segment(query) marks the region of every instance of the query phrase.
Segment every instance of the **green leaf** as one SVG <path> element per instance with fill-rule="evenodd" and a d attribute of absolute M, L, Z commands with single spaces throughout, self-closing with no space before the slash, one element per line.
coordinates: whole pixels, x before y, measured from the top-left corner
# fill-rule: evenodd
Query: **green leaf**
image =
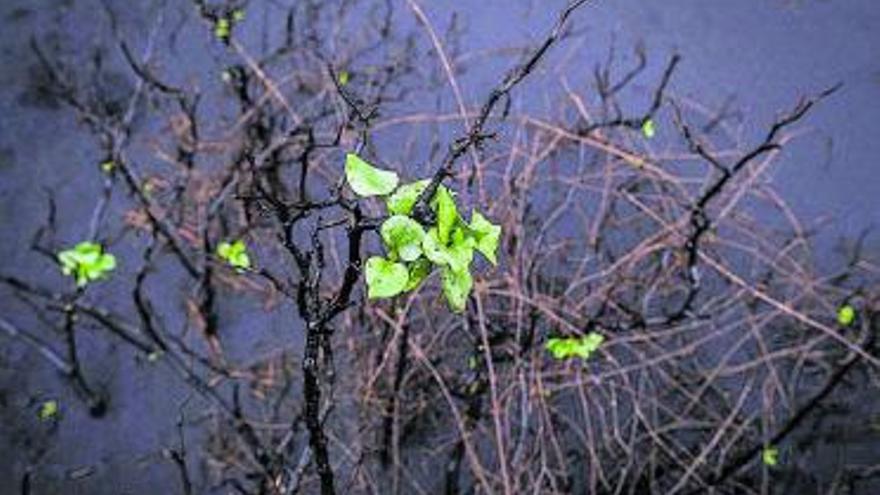
<path fill-rule="evenodd" d="M 384 195 L 389 194 L 395 190 L 399 182 L 398 176 L 395 172 L 384 170 L 374 167 L 353 153 L 348 153 L 346 157 L 345 169 L 347 182 L 354 192 L 360 196 L 365 197 Z"/>
<path fill-rule="evenodd" d="M 497 264 L 496 254 L 501 232 L 501 227 L 490 222 L 477 211 L 472 211 L 471 220 L 469 227 L 476 241 L 476 249 L 494 265 Z"/>
<path fill-rule="evenodd" d="M 837 315 L 837 319 L 838 323 L 842 326 L 850 326 L 855 321 L 856 315 L 856 311 L 852 306 L 847 304 L 842 306 L 838 310 Z"/>
<path fill-rule="evenodd" d="M 642 133 L 646 138 L 650 139 L 654 137 L 656 132 L 655 125 L 653 120 L 649 118 L 644 121 L 641 128 Z"/>
<path fill-rule="evenodd" d="M 244 9 L 238 8 L 240 9 L 235 9 L 232 13 L 232 21 L 236 23 L 240 23 L 240 22 L 244 21 L 246 14 Z"/>
<path fill-rule="evenodd" d="M 767 466 L 771 467 L 775 467 L 778 463 L 778 458 L 779 452 L 777 448 L 770 446 L 763 448 L 762 455 L 762 462 Z"/>
<path fill-rule="evenodd" d="M 404 289 L 404 291 L 410 291 L 416 289 L 427 276 L 431 273 L 432 265 L 428 259 L 421 257 L 408 265 L 409 277 L 407 284 Z"/>
<path fill-rule="evenodd" d="M 100 166 L 103 172 L 110 174 L 114 169 L 116 165 L 114 161 L 110 160 L 101 163 Z"/>
<path fill-rule="evenodd" d="M 444 245 L 448 243 L 453 229 L 456 225 L 459 219 L 456 205 L 451 193 L 446 187 L 439 186 L 434 200 L 436 204 L 438 238 Z"/>
<path fill-rule="evenodd" d="M 591 332 L 586 335 L 579 337 L 555 337 L 548 339 L 545 347 L 552 355 L 556 360 L 564 360 L 573 357 L 579 357 L 583 359 L 588 359 L 601 345 L 605 340 L 604 336 L 596 332 Z"/>
<path fill-rule="evenodd" d="M 39 419 L 43 421 L 47 421 L 56 417 L 59 411 L 59 406 L 57 400 L 48 400 L 43 402 L 40 408 L 38 415 Z"/>
<path fill-rule="evenodd" d="M 450 308 L 455 312 L 461 313 L 465 309 L 468 296 L 473 286 L 473 280 L 468 270 L 454 270 L 449 267 L 443 267 L 443 290 Z"/>
<path fill-rule="evenodd" d="M 387 248 L 392 252 L 397 254 L 403 261 L 413 261 L 420 257 L 422 253 L 422 242 L 425 235 L 425 231 L 420 224 L 411 218 L 403 215 L 394 215 L 387 219 L 381 226 L 381 235 Z"/>
<path fill-rule="evenodd" d="M 473 258 L 473 247 L 471 242 L 463 242 L 461 243 L 454 244 L 446 248 L 450 268 L 455 271 L 468 271 Z"/>
<path fill-rule="evenodd" d="M 386 204 L 389 214 L 396 215 L 408 215 L 411 211 L 421 193 L 426 189 L 430 182 L 428 179 L 410 183 L 403 185 L 386 199 Z"/>
<path fill-rule="evenodd" d="M 372 299 L 379 298 L 390 298 L 400 293 L 406 288 L 409 277 L 409 271 L 403 263 L 393 262 L 381 257 L 373 256 L 367 260 L 365 268 L 366 280 L 368 287 L 368 298 Z"/>
<path fill-rule="evenodd" d="M 350 73 L 346 70 L 341 70 L 338 76 L 338 81 L 340 85 L 340 86 L 344 86 L 348 84 L 350 80 Z"/>

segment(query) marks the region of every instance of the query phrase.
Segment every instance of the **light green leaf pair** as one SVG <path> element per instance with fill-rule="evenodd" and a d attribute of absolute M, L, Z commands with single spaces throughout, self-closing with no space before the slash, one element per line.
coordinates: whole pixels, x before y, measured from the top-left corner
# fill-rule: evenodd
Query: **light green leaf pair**
<path fill-rule="evenodd" d="M 231 33 L 231 23 L 229 19 L 224 17 L 222 17 L 216 20 L 214 28 L 214 33 L 215 37 L 221 40 L 227 40 Z"/>
<path fill-rule="evenodd" d="M 75 277 L 77 286 L 81 287 L 92 281 L 103 278 L 116 267 L 116 259 L 112 254 L 104 253 L 100 244 L 86 241 L 79 243 L 71 249 L 65 250 L 58 253 L 57 258 L 61 266 L 62 274 Z"/>
<path fill-rule="evenodd" d="M 241 272 L 251 268 L 251 261 L 247 251 L 247 247 L 243 240 L 239 239 L 231 243 L 227 242 L 221 242 L 217 248 L 217 255 L 229 265 Z"/>
<path fill-rule="evenodd" d="M 606 340 L 604 336 L 596 332 L 591 332 L 586 335 L 579 337 L 555 337 L 551 338 L 546 342 L 545 347 L 556 360 L 563 360 L 575 357 L 579 357 L 583 359 L 588 359 L 601 345 Z"/>
<path fill-rule="evenodd" d="M 773 467 L 777 466 L 778 462 L 779 452 L 778 448 L 771 446 L 767 446 L 762 451 L 762 461 L 765 465 L 769 467 Z"/>
<path fill-rule="evenodd" d="M 230 15 L 217 18 L 214 25 L 214 33 L 215 37 L 222 41 L 227 41 L 230 37 L 233 25 L 244 21 L 246 15 L 243 9 L 239 8 L 232 11 Z"/>
<path fill-rule="evenodd" d="M 398 175 L 394 172 L 376 168 L 353 153 L 347 153 L 346 158 L 345 171 L 348 184 L 356 194 L 363 197 L 382 196 L 390 194 L 397 188 L 399 181 Z"/>

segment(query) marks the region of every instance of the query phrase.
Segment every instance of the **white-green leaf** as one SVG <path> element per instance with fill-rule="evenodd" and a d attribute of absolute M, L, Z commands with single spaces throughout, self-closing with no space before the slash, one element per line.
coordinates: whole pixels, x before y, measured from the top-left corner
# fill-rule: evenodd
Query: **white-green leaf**
<path fill-rule="evenodd" d="M 370 299 L 381 298 L 390 298 L 402 292 L 407 285 L 409 277 L 409 272 L 405 264 L 390 261 L 381 257 L 374 256 L 369 258 L 366 263 L 365 270 L 366 280 L 368 288 L 368 296 Z"/>
<path fill-rule="evenodd" d="M 386 204 L 389 214 L 394 215 L 408 215 L 411 211 L 421 193 L 426 189 L 430 182 L 426 179 L 404 185 L 399 188 L 386 199 Z"/>
<path fill-rule="evenodd" d="M 476 240 L 476 249 L 488 259 L 493 265 L 497 264 L 496 253 L 501 232 L 501 227 L 490 222 L 477 211 L 473 211 L 469 227 Z"/>
<path fill-rule="evenodd" d="M 465 309 L 468 297 L 473 285 L 473 280 L 468 270 L 461 270 L 457 271 L 445 266 L 443 269 L 443 290 L 450 308 L 455 312 L 461 312 Z"/>
<path fill-rule="evenodd" d="M 403 215 L 394 215 L 386 220 L 381 227 L 381 235 L 389 251 L 396 253 L 403 261 L 413 261 L 420 257 L 422 253 L 422 242 L 425 235 L 424 230 L 420 224 L 411 218 Z"/>
<path fill-rule="evenodd" d="M 347 182 L 354 192 L 360 196 L 365 197 L 388 195 L 396 189 L 399 182 L 398 176 L 395 172 L 377 168 L 368 163 L 353 153 L 348 153 L 346 157 L 345 169 Z"/>

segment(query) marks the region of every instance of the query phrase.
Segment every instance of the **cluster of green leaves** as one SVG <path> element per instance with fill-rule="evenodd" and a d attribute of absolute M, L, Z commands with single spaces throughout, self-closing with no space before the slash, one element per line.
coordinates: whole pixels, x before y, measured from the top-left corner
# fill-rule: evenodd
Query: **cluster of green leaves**
<path fill-rule="evenodd" d="M 346 156 L 345 172 L 348 184 L 355 193 L 362 197 L 383 196 L 389 216 L 381 226 L 380 232 L 387 253 L 387 257 L 373 256 L 366 261 L 365 270 L 369 298 L 389 298 L 414 289 L 436 268 L 441 270 L 444 293 L 451 309 L 457 312 L 464 311 L 473 283 L 470 267 L 475 249 L 493 265 L 497 263 L 496 253 L 502 227 L 493 224 L 478 212 L 472 211 L 469 223 L 459 214 L 453 192 L 440 184 L 430 204 L 436 215 L 436 225 L 425 226 L 409 216 L 419 197 L 429 185 L 430 180 L 422 180 L 402 185 L 396 172 L 376 168 L 353 153 Z"/>
<path fill-rule="evenodd" d="M 64 275 L 75 276 L 77 286 L 81 287 L 92 281 L 103 278 L 116 267 L 116 259 L 112 254 L 104 253 L 100 244 L 86 241 L 79 243 L 71 249 L 64 250 L 58 253 L 57 257 Z"/>
<path fill-rule="evenodd" d="M 250 269 L 252 265 L 249 254 L 247 252 L 247 247 L 243 240 L 239 239 L 231 243 L 227 242 L 221 242 L 217 248 L 217 255 L 229 265 L 238 271 L 242 272 Z"/>
<path fill-rule="evenodd" d="M 231 34 L 232 29 L 235 24 L 243 21 L 245 17 L 245 11 L 242 9 L 235 9 L 227 16 L 219 17 L 215 20 L 214 29 L 214 36 L 223 41 L 227 41 Z"/>
<path fill-rule="evenodd" d="M 842 326 L 848 326 L 852 325 L 856 318 L 856 312 L 854 308 L 849 304 L 845 304 L 838 309 L 837 315 L 837 319 L 838 323 Z"/>
<path fill-rule="evenodd" d="M 601 345 L 606 340 L 604 336 L 596 332 L 589 332 L 588 334 L 578 337 L 552 337 L 546 342 L 545 347 L 556 360 L 565 360 L 574 357 L 579 357 L 585 360 L 589 358 Z"/>

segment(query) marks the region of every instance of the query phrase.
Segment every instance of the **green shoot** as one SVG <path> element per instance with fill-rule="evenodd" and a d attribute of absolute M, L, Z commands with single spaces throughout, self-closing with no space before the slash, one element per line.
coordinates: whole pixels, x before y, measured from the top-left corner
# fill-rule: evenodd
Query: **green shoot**
<path fill-rule="evenodd" d="M 579 337 L 555 337 L 548 339 L 545 347 L 556 360 L 564 360 L 576 357 L 586 360 L 599 348 L 606 338 L 597 332 L 591 332 L 586 335 Z"/>
<path fill-rule="evenodd" d="M 47 400 L 42 403 L 38 415 L 39 419 L 43 421 L 48 421 L 55 418 L 58 414 L 59 410 L 59 406 L 57 400 Z"/>
<path fill-rule="evenodd" d="M 247 251 L 247 247 L 243 240 L 237 240 L 231 243 L 227 242 L 221 242 L 217 248 L 217 255 L 228 264 L 240 272 L 251 269 L 251 261 Z"/>
<path fill-rule="evenodd" d="M 380 231 L 388 257 L 374 256 L 368 259 L 364 267 L 369 299 L 390 298 L 415 289 L 427 278 L 435 267 L 441 268 L 443 292 L 451 309 L 456 312 L 463 312 L 473 285 L 473 279 L 470 269 L 475 249 L 493 264 L 497 263 L 496 253 L 501 233 L 501 227 L 493 224 L 477 211 L 472 212 L 469 224 L 459 215 L 454 193 L 440 184 L 430 204 L 437 218 L 436 226 L 424 226 L 408 215 L 430 182 L 426 179 L 399 186 L 399 176 L 394 172 L 377 168 L 350 152 L 346 157 L 345 172 L 348 185 L 360 197 L 384 196 L 389 216 L 382 225 Z"/>
<path fill-rule="evenodd" d="M 654 137 L 656 132 L 655 127 L 654 120 L 650 119 L 646 119 L 642 125 L 641 130 L 645 138 L 650 139 Z"/>
<path fill-rule="evenodd" d="M 842 326 L 848 326 L 852 325 L 855 320 L 856 316 L 856 311 L 852 306 L 847 304 L 842 306 L 838 309 L 837 315 L 837 319 L 838 323 Z"/>
<path fill-rule="evenodd" d="M 89 282 L 98 280 L 103 278 L 116 267 L 116 259 L 112 254 L 104 253 L 101 246 L 96 243 L 85 241 L 78 244 L 71 249 L 64 250 L 58 253 L 57 258 L 61 266 L 62 274 L 69 276 L 74 276 L 78 287 L 84 286 Z"/>

